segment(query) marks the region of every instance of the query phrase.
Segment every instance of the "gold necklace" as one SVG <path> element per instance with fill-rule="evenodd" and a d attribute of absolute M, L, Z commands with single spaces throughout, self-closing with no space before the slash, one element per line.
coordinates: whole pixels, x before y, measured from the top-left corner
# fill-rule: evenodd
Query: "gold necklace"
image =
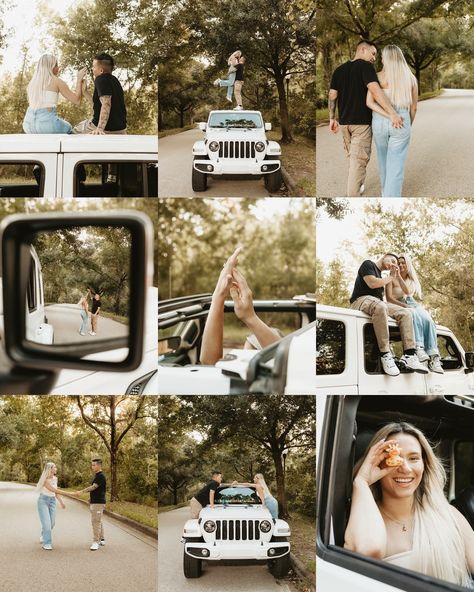
<path fill-rule="evenodd" d="M 407 524 L 406 521 L 400 521 L 395 519 L 391 516 L 384 510 L 381 508 L 380 507 L 381 512 L 386 516 L 393 522 L 401 526 L 402 528 L 402 532 L 408 532 Z"/>

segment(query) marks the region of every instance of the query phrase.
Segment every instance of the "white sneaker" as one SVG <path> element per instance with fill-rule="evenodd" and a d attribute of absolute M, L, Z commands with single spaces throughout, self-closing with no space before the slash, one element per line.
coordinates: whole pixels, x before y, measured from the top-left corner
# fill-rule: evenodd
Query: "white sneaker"
<path fill-rule="evenodd" d="M 424 362 L 428 361 L 430 357 L 428 355 L 422 346 L 417 346 L 416 349 L 416 353 L 418 358 L 420 362 Z"/>
<path fill-rule="evenodd" d="M 115 175 L 108 175 L 106 181 L 106 183 L 116 183 L 117 181 L 117 176 Z"/>
<path fill-rule="evenodd" d="M 218 85 L 219 87 L 220 78 L 217 78 L 213 83 L 213 85 L 217 87 Z"/>
<path fill-rule="evenodd" d="M 400 371 L 395 363 L 394 359 L 391 353 L 389 352 L 381 356 L 381 361 L 383 370 L 385 374 L 392 376 L 396 376 L 400 374 Z"/>
<path fill-rule="evenodd" d="M 100 546 L 105 546 L 105 543 L 106 545 L 105 539 L 101 539 L 100 542 Z"/>
<path fill-rule="evenodd" d="M 430 358 L 428 365 L 429 369 L 433 372 L 441 374 L 444 374 L 444 370 L 441 364 L 440 356 L 439 355 L 435 355 Z"/>
<path fill-rule="evenodd" d="M 90 547 L 90 550 L 93 551 L 98 550 L 100 545 L 98 544 L 100 543 L 95 542 L 94 541 Z"/>
<path fill-rule="evenodd" d="M 43 541 L 43 536 L 41 535 L 39 539 L 39 541 L 42 545 Z"/>
<path fill-rule="evenodd" d="M 233 102 L 233 99 L 226 96 L 227 101 L 231 103 Z"/>
<path fill-rule="evenodd" d="M 366 184 L 362 183 L 359 189 L 359 194 L 362 195 L 364 194 L 365 190 L 365 185 Z"/>
<path fill-rule="evenodd" d="M 243 107 L 242 106 L 238 106 L 233 109 L 235 110 L 243 110 Z"/>
<path fill-rule="evenodd" d="M 85 332 L 81 332 L 79 333 L 81 336 L 85 336 L 87 334 Z"/>
<path fill-rule="evenodd" d="M 53 548 L 51 544 L 45 544 L 41 547 L 45 550 L 53 550 Z"/>
<path fill-rule="evenodd" d="M 427 367 L 420 362 L 417 355 L 408 355 L 404 354 L 401 358 L 402 363 L 405 363 L 406 367 L 411 370 L 416 372 L 425 374 L 429 372 Z"/>
<path fill-rule="evenodd" d="M 96 335 L 96 333 L 92 331 L 89 331 L 89 335 L 94 336 Z"/>

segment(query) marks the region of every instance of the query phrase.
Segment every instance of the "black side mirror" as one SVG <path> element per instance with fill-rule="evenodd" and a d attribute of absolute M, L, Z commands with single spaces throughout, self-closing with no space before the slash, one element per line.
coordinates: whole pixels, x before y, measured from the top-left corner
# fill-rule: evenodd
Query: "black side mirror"
<path fill-rule="evenodd" d="M 107 212 L 57 213 L 16 215 L 5 218 L 0 227 L 5 347 L 8 355 L 17 366 L 57 370 L 62 368 L 113 371 L 128 371 L 136 369 L 141 363 L 143 351 L 147 289 L 151 285 L 153 270 L 153 228 L 150 219 L 144 214 L 134 211 Z"/>
<path fill-rule="evenodd" d="M 466 373 L 470 373 L 474 371 L 474 352 L 467 352 L 466 351 L 465 356 L 466 370 L 465 368 Z"/>

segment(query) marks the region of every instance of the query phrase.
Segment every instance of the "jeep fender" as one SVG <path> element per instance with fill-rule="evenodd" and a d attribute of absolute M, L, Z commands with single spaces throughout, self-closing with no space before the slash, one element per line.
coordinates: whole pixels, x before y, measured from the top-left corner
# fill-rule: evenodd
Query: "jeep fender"
<path fill-rule="evenodd" d="M 278 142 L 274 141 L 268 141 L 267 157 L 268 156 L 277 156 L 281 155 L 281 148 Z"/>
<path fill-rule="evenodd" d="M 201 140 L 194 143 L 192 151 L 193 155 L 202 155 L 207 156 L 207 152 L 205 144 L 205 142 Z"/>
<path fill-rule="evenodd" d="M 287 537 L 291 535 L 291 531 L 289 526 L 287 522 L 281 519 L 277 519 L 275 525 L 272 535 L 278 537 Z"/>
<path fill-rule="evenodd" d="M 202 536 L 198 521 L 197 519 L 190 519 L 185 523 L 183 531 L 183 538 L 197 538 Z"/>

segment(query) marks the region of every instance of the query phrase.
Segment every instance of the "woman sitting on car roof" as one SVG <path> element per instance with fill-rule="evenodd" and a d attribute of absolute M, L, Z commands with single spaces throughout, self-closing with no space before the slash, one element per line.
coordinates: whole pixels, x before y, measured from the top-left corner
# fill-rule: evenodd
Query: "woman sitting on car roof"
<path fill-rule="evenodd" d="M 247 326 L 251 333 L 246 342 L 246 347 L 257 349 L 263 348 L 281 339 L 282 335 L 279 331 L 266 325 L 256 314 L 253 306 L 252 293 L 244 277 L 237 268 L 238 258 L 242 248 L 238 247 L 224 264 L 215 287 L 203 334 L 200 359 L 201 364 L 213 365 L 223 357 L 224 301 L 230 296 L 234 302 L 234 311 L 237 317 Z"/>
<path fill-rule="evenodd" d="M 422 432 L 410 423 L 389 423 L 374 435 L 364 455 L 355 465 L 350 515 L 345 534 L 345 547 L 350 550 L 459 585 L 471 587 L 471 572 L 474 573 L 474 532 L 463 515 L 447 501 L 443 492 L 446 479 L 445 470 Z"/>

